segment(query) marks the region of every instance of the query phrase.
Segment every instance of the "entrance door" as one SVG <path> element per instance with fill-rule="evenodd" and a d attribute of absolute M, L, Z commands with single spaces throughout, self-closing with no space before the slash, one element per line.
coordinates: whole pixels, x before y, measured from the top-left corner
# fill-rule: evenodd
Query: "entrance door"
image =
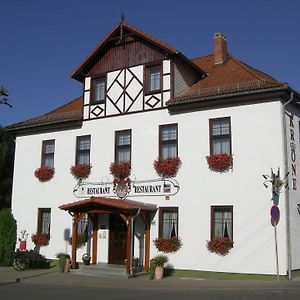
<path fill-rule="evenodd" d="M 112 264 L 125 264 L 126 255 L 127 237 L 127 225 L 125 222 L 119 215 L 112 214 L 110 215 L 109 236 L 109 263 Z"/>

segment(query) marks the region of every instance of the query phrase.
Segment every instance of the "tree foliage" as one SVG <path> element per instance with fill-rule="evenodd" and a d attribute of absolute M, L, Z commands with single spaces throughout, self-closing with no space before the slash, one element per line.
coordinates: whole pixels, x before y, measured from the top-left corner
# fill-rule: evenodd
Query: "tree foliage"
<path fill-rule="evenodd" d="M 12 135 L 5 129 L 0 127 L 0 209 L 10 207 L 11 201 L 12 183 L 13 173 L 14 151 L 14 139 Z"/>
<path fill-rule="evenodd" d="M 13 257 L 12 256 L 15 248 L 17 235 L 17 228 L 16 221 L 14 218 L 10 208 L 5 208 L 0 211 L 0 266 L 8 266 L 12 265 L 12 261 Z"/>
<path fill-rule="evenodd" d="M 1 87 L 0 88 L 0 104 L 4 104 L 10 106 L 8 107 L 12 107 L 7 98 L 8 96 L 8 92 L 5 88 Z"/>

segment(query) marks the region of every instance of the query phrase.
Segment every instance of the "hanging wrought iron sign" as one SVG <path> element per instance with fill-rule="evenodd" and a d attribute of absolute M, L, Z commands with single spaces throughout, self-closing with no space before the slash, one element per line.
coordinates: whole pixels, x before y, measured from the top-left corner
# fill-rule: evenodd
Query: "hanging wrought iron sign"
<path fill-rule="evenodd" d="M 78 183 L 75 187 L 73 191 L 74 195 L 78 198 L 97 197 L 112 197 L 116 196 L 122 199 L 129 197 L 159 196 L 172 196 L 178 193 L 180 188 L 178 183 L 175 179 L 171 178 L 167 178 L 165 179 L 156 179 L 140 181 L 136 180 L 134 181 L 130 181 L 130 183 L 121 181 L 119 182 L 113 182 L 109 181 L 105 182 L 88 182 L 82 181 Z"/>

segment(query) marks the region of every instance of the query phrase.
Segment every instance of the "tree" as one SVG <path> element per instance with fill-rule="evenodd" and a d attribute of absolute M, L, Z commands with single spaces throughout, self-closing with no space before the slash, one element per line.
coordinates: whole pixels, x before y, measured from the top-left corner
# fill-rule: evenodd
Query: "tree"
<path fill-rule="evenodd" d="M 8 266 L 12 265 L 13 256 L 12 255 L 14 251 L 16 243 L 17 235 L 17 225 L 10 208 L 5 208 L 7 209 L 2 209 L 0 212 L 0 266 Z"/>
<path fill-rule="evenodd" d="M 12 135 L 5 129 L 0 127 L 0 210 L 3 208 L 7 208 L 11 206 L 12 181 L 13 175 L 14 151 L 14 139 Z"/>
<path fill-rule="evenodd" d="M 0 104 L 4 104 L 10 106 L 8 107 L 12 108 L 12 105 L 8 102 L 9 100 L 5 97 L 8 97 L 8 92 L 5 88 L 1 87 L 0 90 Z"/>

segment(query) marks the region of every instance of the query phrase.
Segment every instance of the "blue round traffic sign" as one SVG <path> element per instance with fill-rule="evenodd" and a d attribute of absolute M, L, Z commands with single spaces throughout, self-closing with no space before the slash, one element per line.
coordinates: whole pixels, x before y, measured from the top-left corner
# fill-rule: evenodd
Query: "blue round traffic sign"
<path fill-rule="evenodd" d="M 271 214 L 271 218 L 273 222 L 277 222 L 277 224 L 280 218 L 280 211 L 278 207 L 274 205 L 271 208 L 270 212 Z"/>

